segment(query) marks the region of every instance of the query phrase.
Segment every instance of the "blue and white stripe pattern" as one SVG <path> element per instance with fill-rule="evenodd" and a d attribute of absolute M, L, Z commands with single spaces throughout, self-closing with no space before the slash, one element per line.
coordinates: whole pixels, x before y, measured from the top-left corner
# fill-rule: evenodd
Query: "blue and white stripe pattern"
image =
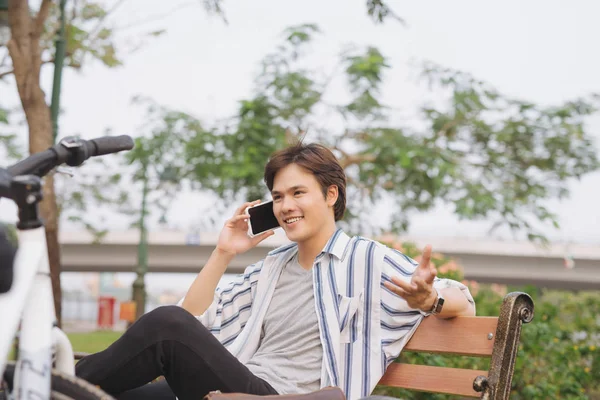
<path fill-rule="evenodd" d="M 424 317 L 419 311 L 410 308 L 404 300 L 385 288 L 382 283 L 394 276 L 409 281 L 417 263 L 399 252 L 374 241 L 360 237 L 351 238 L 338 228 L 315 261 L 313 272 L 315 303 L 323 352 L 321 387 L 332 385 L 342 388 L 348 400 L 355 400 L 370 394 L 384 373 L 386 368 L 397 357 Z M 239 276 L 225 287 L 217 289 L 213 303 L 202 316 L 196 317 L 243 363 L 247 362 L 258 349 L 263 320 L 280 274 L 284 266 L 297 253 L 297 245 L 291 244 L 279 248 L 269 253 L 265 259 L 247 268 L 244 274 Z M 438 288 L 459 287 L 468 299 L 473 302 L 467 287 L 456 281 L 437 279 L 434 284 Z"/>

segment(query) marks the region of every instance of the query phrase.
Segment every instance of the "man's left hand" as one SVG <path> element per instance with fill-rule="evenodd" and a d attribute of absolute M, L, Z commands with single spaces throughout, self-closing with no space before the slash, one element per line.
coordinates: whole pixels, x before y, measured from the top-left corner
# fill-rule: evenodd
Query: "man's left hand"
<path fill-rule="evenodd" d="M 427 245 L 423 251 L 421 261 L 413 273 L 410 283 L 406 282 L 398 277 L 391 277 L 392 283 L 385 281 L 384 286 L 399 296 L 405 299 L 408 305 L 412 308 L 427 312 L 431 310 L 437 297 L 437 293 L 433 286 L 433 282 L 437 274 L 437 270 L 431 261 L 431 246 Z"/>

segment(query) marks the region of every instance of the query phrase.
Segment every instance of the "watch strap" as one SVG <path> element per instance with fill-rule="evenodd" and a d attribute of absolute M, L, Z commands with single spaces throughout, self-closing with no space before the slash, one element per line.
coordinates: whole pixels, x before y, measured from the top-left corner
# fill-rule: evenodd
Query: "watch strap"
<path fill-rule="evenodd" d="M 437 296 L 432 307 L 429 311 L 424 311 L 420 310 L 421 314 L 424 316 L 435 315 L 439 314 L 442 310 L 445 300 L 438 290 L 437 289 L 433 289 L 436 290 Z"/>

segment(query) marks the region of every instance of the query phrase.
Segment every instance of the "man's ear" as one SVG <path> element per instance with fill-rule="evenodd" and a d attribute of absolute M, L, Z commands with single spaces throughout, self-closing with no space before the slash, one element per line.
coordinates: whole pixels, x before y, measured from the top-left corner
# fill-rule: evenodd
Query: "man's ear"
<path fill-rule="evenodd" d="M 337 185 L 332 185 L 328 187 L 326 201 L 328 205 L 328 206 L 333 207 L 335 204 L 338 198 L 338 189 Z"/>

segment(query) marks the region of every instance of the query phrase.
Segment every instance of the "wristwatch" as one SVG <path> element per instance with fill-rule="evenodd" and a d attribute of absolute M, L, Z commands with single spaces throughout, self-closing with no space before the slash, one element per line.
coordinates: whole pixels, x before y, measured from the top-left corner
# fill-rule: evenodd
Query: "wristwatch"
<path fill-rule="evenodd" d="M 437 297 L 431 309 L 430 310 L 425 312 L 421 311 L 421 313 L 425 316 L 432 315 L 436 315 L 440 313 L 441 313 L 445 300 L 444 298 L 436 288 Z"/>

